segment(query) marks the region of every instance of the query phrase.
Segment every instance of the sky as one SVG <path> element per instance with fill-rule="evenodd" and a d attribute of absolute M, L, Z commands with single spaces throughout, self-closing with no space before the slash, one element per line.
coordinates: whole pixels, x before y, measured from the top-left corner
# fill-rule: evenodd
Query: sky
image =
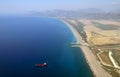
<path fill-rule="evenodd" d="M 0 14 L 5 14 L 20 13 L 26 13 L 32 11 L 40 11 L 51 10 L 56 9 L 71 10 L 85 9 L 88 8 L 97 8 L 107 10 L 120 9 L 120 0 L 0 0 Z"/>

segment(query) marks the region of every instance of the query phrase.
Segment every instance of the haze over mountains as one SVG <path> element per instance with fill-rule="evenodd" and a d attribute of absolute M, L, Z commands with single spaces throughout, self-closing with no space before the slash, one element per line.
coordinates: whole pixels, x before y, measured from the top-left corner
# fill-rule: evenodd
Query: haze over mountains
<path fill-rule="evenodd" d="M 101 19 L 99 18 L 106 19 L 120 19 L 120 10 L 105 11 L 100 9 L 94 8 L 90 8 L 86 9 L 74 10 L 59 10 L 61 9 L 50 10 L 42 12 L 38 12 L 34 11 L 29 13 L 29 15 L 42 16 L 47 16 L 58 17 L 62 17 L 77 18 L 90 18 Z"/>

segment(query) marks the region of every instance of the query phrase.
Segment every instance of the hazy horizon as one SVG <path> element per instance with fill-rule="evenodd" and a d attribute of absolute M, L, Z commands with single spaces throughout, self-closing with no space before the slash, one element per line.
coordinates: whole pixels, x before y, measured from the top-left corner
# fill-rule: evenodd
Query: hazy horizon
<path fill-rule="evenodd" d="M 43 0 L 45 1 L 39 0 L 3 0 L 5 1 L 0 1 L 0 14 L 23 14 L 27 13 L 31 11 L 41 11 L 52 10 L 56 9 L 69 10 L 77 10 L 81 9 L 94 8 L 105 10 L 107 10 L 107 11 L 120 9 L 120 0 L 59 0 L 61 1 L 55 0 Z"/>

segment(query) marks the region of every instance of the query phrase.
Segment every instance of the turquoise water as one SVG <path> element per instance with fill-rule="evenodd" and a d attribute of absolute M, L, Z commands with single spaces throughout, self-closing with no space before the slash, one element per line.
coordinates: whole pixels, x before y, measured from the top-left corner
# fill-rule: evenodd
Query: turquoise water
<path fill-rule="evenodd" d="M 84 58 L 83 54 L 79 48 L 71 48 L 70 46 L 70 42 L 75 42 L 76 40 L 73 34 L 69 28 L 62 22 L 56 19 L 51 18 L 39 17 L 0 17 L 0 62 L 0 77 L 93 77 L 92 73 L 89 68 Z M 43 67 L 35 67 L 35 64 L 40 63 L 45 63 L 43 62 L 47 62 L 47 66 Z"/>

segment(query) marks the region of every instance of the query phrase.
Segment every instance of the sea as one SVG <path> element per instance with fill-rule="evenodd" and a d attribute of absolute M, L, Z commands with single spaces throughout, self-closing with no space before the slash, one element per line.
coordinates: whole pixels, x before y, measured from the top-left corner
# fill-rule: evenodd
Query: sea
<path fill-rule="evenodd" d="M 69 28 L 68 26 L 58 19 L 47 17 L 26 16 L 1 16 L 0 19 L 0 77 L 93 77 L 93 75 L 88 65 L 80 48 L 72 48 L 70 43 L 72 43 L 76 42 L 76 39 L 72 32 Z M 45 63 L 46 61 L 47 65 L 42 67 L 38 67 L 34 65 L 38 64 L 42 64 Z"/>

